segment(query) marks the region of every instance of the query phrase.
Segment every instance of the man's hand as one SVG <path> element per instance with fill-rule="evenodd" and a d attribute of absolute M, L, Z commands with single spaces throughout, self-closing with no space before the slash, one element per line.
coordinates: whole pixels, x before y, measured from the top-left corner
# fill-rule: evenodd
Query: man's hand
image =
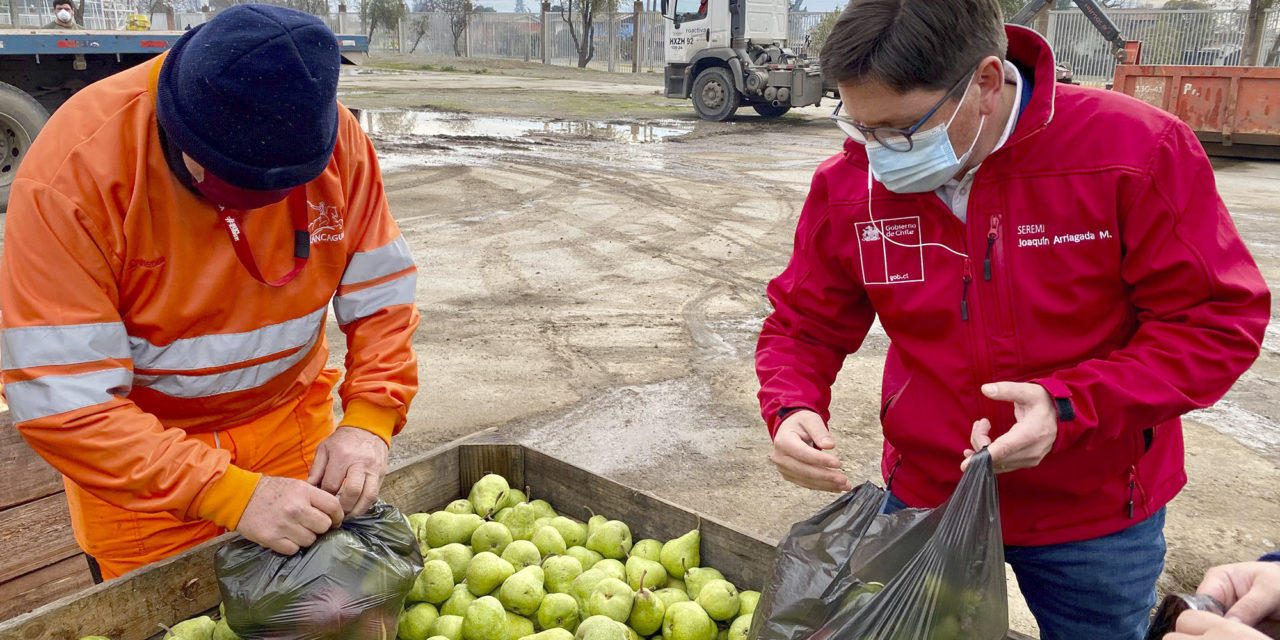
<path fill-rule="evenodd" d="M 235 530 L 247 539 L 281 554 L 291 555 L 314 543 L 317 536 L 342 523 L 343 513 L 337 497 L 300 480 L 264 475 L 260 480 Z"/>
<path fill-rule="evenodd" d="M 1215 567 L 1208 570 L 1198 589 L 1198 593 L 1212 596 L 1228 607 L 1227 618 L 1235 619 L 1248 626 L 1258 628 L 1272 635 L 1280 635 L 1280 562 L 1246 562 Z"/>
<path fill-rule="evenodd" d="M 386 471 L 388 447 L 380 437 L 368 431 L 355 427 L 344 426 L 339 428 L 319 445 L 308 479 L 309 483 L 337 496 L 346 515 L 357 515 L 365 513 L 377 498 Z"/>
<path fill-rule="evenodd" d="M 1007 433 L 992 441 L 990 437 L 991 423 L 986 417 L 974 423 L 971 435 L 972 448 L 964 451 L 965 460 L 961 464 L 961 471 L 967 470 L 971 458 L 975 451 L 987 447 L 997 473 L 1037 466 L 1052 449 L 1058 434 L 1057 418 L 1052 399 L 1043 387 L 1032 383 L 998 382 L 982 385 L 982 393 L 990 399 L 1013 403 L 1016 422 Z"/>
<path fill-rule="evenodd" d="M 835 443 L 822 419 L 817 413 L 807 410 L 797 410 L 786 418 L 778 428 L 773 443 L 773 450 L 769 458 L 777 467 L 784 479 L 800 486 L 812 489 L 835 492 L 849 491 L 853 486 L 841 470 L 841 462 L 836 456 L 821 451 L 834 448 Z"/>
<path fill-rule="evenodd" d="M 1269 640 L 1269 636 L 1242 623 L 1222 617 L 1210 612 L 1202 611 L 1186 611 L 1179 616 L 1176 623 L 1176 632 L 1164 634 L 1164 640 L 1192 640 L 1198 638 L 1209 640 Z"/>

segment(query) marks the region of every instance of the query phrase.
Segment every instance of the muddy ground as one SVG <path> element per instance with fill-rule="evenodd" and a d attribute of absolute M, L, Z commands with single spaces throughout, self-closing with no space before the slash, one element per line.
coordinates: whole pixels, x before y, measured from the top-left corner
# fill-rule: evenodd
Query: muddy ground
<path fill-rule="evenodd" d="M 661 98 L 656 74 L 616 75 L 489 61 L 471 61 L 458 73 L 423 72 L 359 73 L 343 77 L 343 101 L 362 110 L 385 166 L 388 196 L 421 270 L 418 298 L 424 321 L 417 342 L 423 384 L 408 427 L 395 443 L 397 460 L 489 426 L 516 440 L 751 532 L 775 539 L 834 497 L 784 483 L 766 458 L 770 444 L 758 413 L 752 354 L 760 323 L 769 310 L 763 289 L 789 258 L 793 229 L 814 167 L 839 149 L 843 136 L 825 121 L 827 108 L 811 108 L 771 122 L 746 114 L 727 124 L 697 121 L 688 104 Z M 1186 422 L 1190 484 L 1169 510 L 1166 589 L 1191 589 L 1211 564 L 1251 559 L 1280 545 L 1279 343 L 1270 331 L 1260 361 L 1219 406 Z M 846 364 L 835 389 L 832 426 L 846 471 L 855 483 L 879 479 L 878 378 L 888 341 L 878 330 Z M 1280 282 L 1280 163 L 1217 162 L 1218 185 L 1270 282 Z M 1034 624 L 1018 602 L 1013 627 L 1034 633 Z M 444 64 L 402 59 L 381 61 L 401 67 Z M 415 113 L 378 110 L 414 106 Z"/>

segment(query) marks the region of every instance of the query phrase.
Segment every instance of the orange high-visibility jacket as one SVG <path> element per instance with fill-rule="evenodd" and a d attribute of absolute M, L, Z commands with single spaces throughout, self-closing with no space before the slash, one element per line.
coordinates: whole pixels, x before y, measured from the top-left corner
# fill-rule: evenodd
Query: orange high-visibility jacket
<path fill-rule="evenodd" d="M 247 214 L 243 230 L 266 280 L 278 278 L 293 268 L 292 210 L 305 207 L 310 219 L 310 258 L 300 275 L 279 289 L 255 281 L 237 258 L 218 210 L 180 184 L 166 164 L 155 118 L 155 79 L 159 58 L 84 88 L 53 115 L 24 159 L 11 189 L 0 272 L 4 387 L 17 428 L 36 451 L 72 481 L 109 503 L 140 512 L 167 512 L 183 520 L 202 518 L 234 530 L 261 476 L 229 464 L 231 454 L 186 437 L 187 432 L 207 432 L 245 423 L 299 397 L 328 361 L 324 329 L 329 305 L 347 340 L 346 376 L 340 388 L 345 425 L 363 427 L 387 440 L 402 427 L 418 382 L 411 337 L 420 320 L 414 302 L 416 270 L 407 245 L 389 212 L 374 149 L 352 115 L 340 105 L 340 130 L 332 159 L 322 176 L 295 190 L 285 201 Z"/>

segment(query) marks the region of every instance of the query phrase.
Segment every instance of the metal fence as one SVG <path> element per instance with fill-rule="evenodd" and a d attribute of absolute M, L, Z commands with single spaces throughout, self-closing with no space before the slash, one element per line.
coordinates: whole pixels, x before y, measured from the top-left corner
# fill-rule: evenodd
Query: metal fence
<path fill-rule="evenodd" d="M 1204 11 L 1161 10 L 1109 10 L 1108 15 L 1116 24 L 1125 39 L 1142 41 L 1141 63 L 1148 64 L 1193 65 L 1239 65 L 1243 43 L 1246 17 L 1246 11 L 1214 10 Z M 1049 14 L 1047 38 L 1052 45 L 1057 61 L 1070 67 L 1076 78 L 1088 82 L 1107 82 L 1113 78 L 1115 62 L 1110 44 L 1105 41 L 1080 11 L 1054 11 Z M 1266 13 L 1259 63 L 1269 66 L 1280 66 L 1280 51 L 1276 50 L 1280 33 L 1280 8 Z"/>
<path fill-rule="evenodd" d="M 0 28 L 15 26 L 19 27 L 38 28 L 54 20 L 53 0 L 1 0 L 0 5 Z M 128 15 L 132 12 L 126 4 L 122 2 L 109 0 L 105 2 L 84 2 L 84 15 L 79 19 L 86 28 L 93 29 L 119 30 L 124 29 Z M 18 24 L 14 25 L 11 16 L 11 3 L 17 3 Z"/>

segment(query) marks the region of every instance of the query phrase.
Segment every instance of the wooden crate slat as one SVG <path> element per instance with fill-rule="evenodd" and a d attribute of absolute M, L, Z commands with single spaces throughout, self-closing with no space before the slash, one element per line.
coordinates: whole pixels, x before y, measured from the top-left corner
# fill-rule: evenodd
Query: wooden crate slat
<path fill-rule="evenodd" d="M 6 581 L 31 572 L 74 555 L 80 552 L 72 534 L 69 513 L 64 494 L 59 493 L 14 507 L 0 511 L 0 549 L 5 549 L 0 555 L 0 581 Z"/>
<path fill-rule="evenodd" d="M 83 590 L 93 585 L 85 555 L 81 553 L 0 584 L 0 620 L 5 620 L 17 615 L 34 609 L 43 604 Z"/>
<path fill-rule="evenodd" d="M 9 507 L 27 502 L 63 491 L 61 475 L 39 456 L 22 438 L 13 424 L 10 412 L 6 410 L 0 413 L 0 477 L 6 479 L 0 485 L 0 510 Z"/>
<path fill-rule="evenodd" d="M 434 451 L 406 462 L 388 473 L 379 495 L 385 501 L 401 510 L 406 515 L 417 512 L 439 509 L 459 496 L 459 458 L 457 448 L 447 448 Z"/>
<path fill-rule="evenodd" d="M 505 477 L 512 487 L 523 491 L 526 484 L 524 470 L 523 447 L 519 445 L 490 443 L 466 444 L 459 447 L 460 483 L 460 495 L 465 498 L 474 483 L 487 474 L 494 473 Z"/>
<path fill-rule="evenodd" d="M 592 512 L 625 522 L 632 528 L 633 540 L 648 537 L 664 541 L 681 535 L 701 525 L 701 557 L 703 566 L 713 566 L 721 571 L 742 589 L 761 589 L 771 572 L 776 552 L 773 542 L 743 532 L 711 519 L 702 518 L 674 504 L 628 487 L 534 450 L 527 449 L 525 453 L 525 471 L 527 481 L 537 494 L 548 501 L 559 511 L 584 521 Z"/>

